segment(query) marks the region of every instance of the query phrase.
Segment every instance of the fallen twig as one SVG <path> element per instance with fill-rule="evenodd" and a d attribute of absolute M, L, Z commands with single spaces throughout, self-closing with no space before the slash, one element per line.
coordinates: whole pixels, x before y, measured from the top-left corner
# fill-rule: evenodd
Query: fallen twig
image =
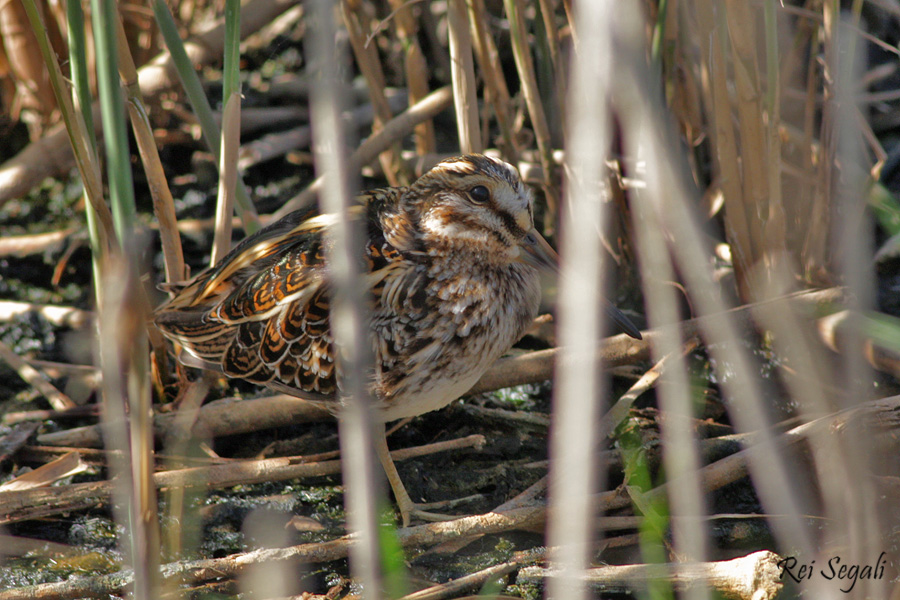
<path fill-rule="evenodd" d="M 615 566 L 611 565 L 590 569 L 582 575 L 584 580 L 603 590 L 605 594 L 625 593 L 647 590 L 652 581 L 668 581 L 676 592 L 698 586 L 714 588 L 728 598 L 752 600 L 772 600 L 782 588 L 780 576 L 781 570 L 777 565 L 781 557 L 772 552 L 764 550 L 743 557 L 725 561 L 697 563 L 672 563 L 661 565 L 643 564 Z M 518 580 L 527 583 L 541 583 L 548 577 L 553 576 L 555 570 L 539 567 L 526 567 L 520 571 Z"/>
<path fill-rule="evenodd" d="M 512 572 L 527 563 L 543 560 L 545 553 L 545 549 L 539 548 L 533 550 L 518 552 L 512 561 L 492 566 L 448 582 L 426 588 L 402 597 L 400 600 L 442 600 L 455 597 L 459 592 L 480 587 L 488 581 L 493 580 Z"/>
<path fill-rule="evenodd" d="M 58 480 L 85 471 L 89 467 L 81 458 L 80 454 L 74 450 L 60 457 L 33 470 L 27 472 L 15 478 L 0 485 L 0 492 L 34 489 L 48 486 Z"/>
<path fill-rule="evenodd" d="M 12 456 L 21 448 L 25 445 L 30 437 L 39 427 L 39 423 L 27 423 L 18 425 L 10 432 L 0 438 L 0 465 Z"/>
<path fill-rule="evenodd" d="M 192 487 L 221 488 L 236 485 L 323 476 L 341 472 L 340 460 L 310 463 L 303 456 L 240 461 L 231 461 L 224 464 L 178 469 L 156 473 L 153 478 L 156 489 L 179 486 Z M 14 522 L 48 516 L 88 506 L 100 505 L 107 502 L 115 484 L 110 480 L 64 486 L 0 493 L 0 523 Z M 485 442 L 482 435 L 473 435 L 463 438 L 394 451 L 390 454 L 396 461 L 464 447 L 480 447 Z"/>
<path fill-rule="evenodd" d="M 554 348 L 498 360 L 468 393 L 473 394 L 529 383 L 534 383 L 551 379 L 559 348 Z M 807 291 L 735 308 L 725 313 L 735 320 L 740 329 L 754 328 L 754 315 L 763 306 L 781 302 L 797 303 L 803 308 L 810 311 L 821 306 L 837 304 L 842 300 L 845 292 L 843 288 L 829 288 L 819 290 Z M 635 340 L 623 334 L 610 337 L 601 341 L 598 351 L 598 358 L 608 367 L 620 366 L 646 360 L 650 358 L 650 347 L 659 337 L 659 331 L 643 331 L 643 340 Z M 701 335 L 703 321 L 721 318 L 714 314 L 685 321 L 677 325 L 685 338 Z"/>
<path fill-rule="evenodd" d="M 264 549 L 217 558 L 171 563 L 161 567 L 161 576 L 163 580 L 187 584 L 194 584 L 236 577 L 249 566 L 261 563 L 321 563 L 345 558 L 356 537 L 348 535 L 328 542 L 303 544 L 286 548 Z M 414 547 L 434 544 L 463 536 L 495 533 L 533 524 L 543 518 L 543 507 L 517 509 L 509 512 L 466 517 L 448 522 L 434 523 L 403 529 L 398 532 L 398 539 L 403 547 Z M 28 599 L 57 600 L 104 596 L 115 593 L 133 583 L 133 570 L 124 570 L 109 575 L 75 578 L 62 582 L 42 584 L 0 591 L 0 600 L 23 600 Z"/>
<path fill-rule="evenodd" d="M 251 399 L 225 398 L 211 402 L 201 407 L 190 431 L 197 437 L 216 437 L 322 420 L 330 417 L 330 412 L 321 406 L 286 394 Z M 39 435 L 37 443 L 52 446 L 99 447 L 103 444 L 101 426 L 93 425 Z M 180 427 L 180 418 L 177 413 L 155 414 L 154 427 L 158 436 L 166 437 L 173 428 Z"/>
<path fill-rule="evenodd" d="M 67 228 L 65 230 L 17 236 L 6 236 L 0 239 L 0 256 L 21 257 L 48 252 L 56 249 L 70 241 L 70 238 L 78 232 L 79 228 Z"/>
<path fill-rule="evenodd" d="M 40 315 L 52 324 L 59 326 L 65 326 L 77 329 L 86 327 L 94 321 L 94 313 L 76 308 L 59 306 L 10 301 L 0 301 L 0 322 L 5 322 L 30 313 L 36 313 Z"/>
<path fill-rule="evenodd" d="M 75 403 L 67 396 L 58 390 L 43 373 L 37 370 L 0 340 L 0 360 L 4 361 L 17 372 L 19 376 L 45 398 L 55 410 L 63 410 L 75 407 Z"/>

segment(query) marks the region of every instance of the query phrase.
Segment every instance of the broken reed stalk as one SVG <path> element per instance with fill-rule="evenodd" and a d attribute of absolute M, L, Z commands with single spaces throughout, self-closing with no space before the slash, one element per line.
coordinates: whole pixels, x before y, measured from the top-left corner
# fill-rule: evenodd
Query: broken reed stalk
<path fill-rule="evenodd" d="M 174 470 L 156 474 L 154 478 L 157 487 L 188 486 L 200 486 L 225 487 L 262 481 L 312 477 L 338 472 L 340 466 L 338 461 L 314 463 L 302 462 L 308 457 L 285 457 L 281 458 L 230 462 L 225 464 Z M 112 490 L 112 481 L 101 481 L 75 484 L 59 487 L 3 494 L 3 505 L 5 512 L 0 517 L 3 522 L 12 522 L 54 515 L 103 502 Z M 896 396 L 868 402 L 855 408 L 838 412 L 795 427 L 778 437 L 778 445 L 782 450 L 792 444 L 823 434 L 832 435 L 854 424 L 861 427 L 872 435 L 880 435 L 892 444 L 896 422 L 895 416 L 900 399 Z M 762 437 L 759 433 L 753 436 L 729 436 L 729 438 L 742 437 L 743 449 L 702 468 L 705 492 L 711 491 L 747 475 L 748 455 L 759 451 L 758 445 Z M 475 447 L 484 441 L 481 435 L 391 452 L 396 461 L 440 451 L 466 447 Z M 667 488 L 662 485 L 650 494 L 665 494 Z M 599 495 L 606 499 L 614 491 Z M 723 450 L 716 450 L 712 455 L 719 456 Z M 624 505 L 620 501 L 616 507 Z"/>
<path fill-rule="evenodd" d="M 679 562 L 662 564 L 612 565 L 592 568 L 584 574 L 584 580 L 594 591 L 606 594 L 646 594 L 661 582 L 669 583 L 671 589 L 688 596 L 694 591 L 701 590 L 704 597 L 712 589 L 725 598 L 740 600 L 775 600 L 783 586 L 781 556 L 767 550 L 763 550 L 749 555 L 725 561 L 707 562 Z M 520 572 L 518 582 L 541 585 L 559 574 L 553 570 L 535 566 L 525 568 Z"/>
<path fill-rule="evenodd" d="M 57 107 L 53 85 L 49 78 L 42 57 L 41 42 L 38 35 L 45 36 L 53 51 L 62 56 L 63 47 L 58 27 L 47 5 L 42 5 L 41 13 L 44 26 L 40 32 L 29 23 L 28 9 L 21 3 L 11 3 L 3 6 L 4 74 L 15 87 L 17 108 L 27 113 L 32 113 L 32 118 L 22 120 L 28 125 L 31 138 L 36 138 L 50 119 Z M 12 112 L 9 107 L 4 107 L 4 111 Z"/>
<path fill-rule="evenodd" d="M 205 489 L 217 489 L 241 485 L 327 476 L 341 472 L 341 460 L 326 460 L 318 462 L 309 462 L 307 456 L 231 461 L 219 464 L 174 469 L 155 473 L 151 479 L 156 490 L 183 487 Z M 116 490 L 114 481 L 106 480 L 94 482 L 78 483 L 64 486 L 3 493 L 0 508 L 0 523 L 10 523 L 56 515 L 90 506 L 105 505 Z M 401 461 L 436 453 L 484 446 L 485 438 L 477 434 L 461 438 L 392 451 L 391 455 L 394 460 Z M 114 460 L 121 460 L 122 452 L 107 452 L 106 456 Z"/>

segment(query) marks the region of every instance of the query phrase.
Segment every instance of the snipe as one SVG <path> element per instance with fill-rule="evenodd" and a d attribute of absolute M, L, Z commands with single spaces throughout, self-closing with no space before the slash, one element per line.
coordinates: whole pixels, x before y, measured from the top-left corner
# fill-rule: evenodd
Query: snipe
<path fill-rule="evenodd" d="M 556 269 L 557 255 L 533 227 L 533 196 L 512 166 L 487 156 L 469 155 L 444 160 L 409 187 L 378 189 L 359 196 L 358 214 L 366 223 L 364 274 L 370 305 L 370 338 L 375 359 L 370 383 L 375 411 L 382 423 L 441 408 L 467 391 L 523 334 L 537 313 L 540 298 L 539 269 Z M 323 235 L 334 219 L 298 210 L 243 241 L 216 266 L 201 273 L 156 311 L 156 324 L 165 336 L 183 346 L 182 361 L 188 365 L 213 370 L 304 398 L 324 402 L 339 413 L 340 404 L 329 319 L 330 282 Z M 396 472 L 383 435 L 377 436 L 377 449 L 398 503 L 404 526 L 416 510 Z M 632 338 L 641 334 L 623 314 L 609 304 L 608 313 Z"/>

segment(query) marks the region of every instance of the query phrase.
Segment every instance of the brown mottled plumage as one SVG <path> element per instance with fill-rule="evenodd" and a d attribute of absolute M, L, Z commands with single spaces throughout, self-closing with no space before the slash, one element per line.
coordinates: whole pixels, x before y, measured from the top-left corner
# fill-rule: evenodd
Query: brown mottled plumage
<path fill-rule="evenodd" d="M 469 155 L 445 160 L 408 187 L 373 190 L 360 196 L 359 216 L 365 217 L 367 235 L 363 268 L 371 312 L 370 337 L 375 359 L 370 383 L 377 416 L 385 422 L 441 408 L 467 391 L 493 362 L 521 337 L 537 313 L 540 297 L 538 268 L 555 266 L 556 254 L 533 228 L 532 194 L 509 164 L 481 155 Z M 184 347 L 183 362 L 339 407 L 329 315 L 330 285 L 323 234 L 334 218 L 297 211 L 243 241 L 216 266 L 200 274 L 155 313 L 159 330 Z M 412 504 L 399 481 L 382 439 L 378 451 L 393 486 L 406 525 Z M 612 313 L 617 321 L 630 325 L 624 315 Z"/>

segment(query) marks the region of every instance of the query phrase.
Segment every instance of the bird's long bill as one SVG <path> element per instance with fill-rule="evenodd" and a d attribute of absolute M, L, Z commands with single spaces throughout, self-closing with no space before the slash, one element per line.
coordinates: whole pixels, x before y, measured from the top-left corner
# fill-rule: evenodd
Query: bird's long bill
<path fill-rule="evenodd" d="M 558 254 L 536 229 L 532 229 L 525 237 L 520 244 L 521 251 L 520 260 L 542 271 L 550 271 L 557 275 L 560 271 Z M 621 330 L 634 339 L 643 339 L 640 331 L 625 314 L 604 298 L 605 307 L 608 316 Z"/>
<path fill-rule="evenodd" d="M 610 302 L 604 299 L 607 314 L 612 321 L 625 333 L 634 339 L 641 340 L 642 336 L 640 331 L 629 318 Z"/>
<path fill-rule="evenodd" d="M 521 253 L 520 258 L 521 262 L 528 264 L 542 271 L 550 271 L 554 274 L 558 275 L 559 271 L 559 256 L 556 252 L 543 237 L 542 235 L 532 228 L 525 237 L 520 244 Z"/>

